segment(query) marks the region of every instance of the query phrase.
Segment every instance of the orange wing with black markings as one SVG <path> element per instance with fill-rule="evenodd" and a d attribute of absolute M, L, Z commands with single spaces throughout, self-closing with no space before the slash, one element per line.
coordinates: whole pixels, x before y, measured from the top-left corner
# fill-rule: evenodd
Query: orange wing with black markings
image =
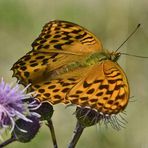
<path fill-rule="evenodd" d="M 129 96 L 129 87 L 127 79 L 123 71 L 120 67 L 116 62 L 118 54 L 109 52 L 103 49 L 102 45 L 100 40 L 95 37 L 91 32 L 84 28 L 76 24 L 69 22 L 56 20 L 48 23 L 44 26 L 42 31 L 38 38 L 31 44 L 33 49 L 15 63 L 12 68 L 13 72 L 14 72 L 13 76 L 17 77 L 20 82 L 25 86 L 31 83 L 31 86 L 29 87 L 29 91 L 35 91 L 36 97 L 40 102 L 47 101 L 52 104 L 63 103 L 65 104 L 70 103 L 83 107 L 88 107 L 104 114 L 116 114 L 121 111 L 125 108 L 128 102 Z M 112 55 L 114 58 L 113 60 Z"/>
<path fill-rule="evenodd" d="M 42 31 L 38 38 L 32 43 L 32 45 L 33 49 L 15 63 L 11 69 L 12 69 L 14 73 L 13 76 L 17 77 L 20 83 L 26 86 L 30 83 L 34 85 L 40 81 L 41 84 L 44 80 L 50 80 L 53 76 L 54 78 L 54 71 L 58 69 L 67 65 L 68 63 L 81 60 L 82 59 L 87 55 L 94 52 L 100 52 L 103 50 L 101 42 L 91 33 L 86 29 L 76 24 L 69 22 L 57 20 L 53 21 L 51 21 L 44 26 Z"/>
<path fill-rule="evenodd" d="M 84 78 L 72 88 L 69 92 L 67 96 L 68 100 L 73 104 L 80 105 L 78 106 L 85 107 L 89 107 L 105 114 L 115 114 L 123 110 L 126 106 L 128 102 L 129 96 L 129 87 L 127 79 L 123 71 L 119 65 L 115 62 L 113 62 L 110 60 L 105 60 L 100 63 L 95 65 L 87 75 L 85 78 Z"/>

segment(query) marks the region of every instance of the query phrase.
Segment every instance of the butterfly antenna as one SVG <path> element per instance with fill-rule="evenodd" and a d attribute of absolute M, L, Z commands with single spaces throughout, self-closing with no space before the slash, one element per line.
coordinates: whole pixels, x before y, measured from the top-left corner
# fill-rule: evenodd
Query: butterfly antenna
<path fill-rule="evenodd" d="M 138 24 L 136 28 L 134 30 L 127 38 L 115 51 L 116 53 L 123 45 L 124 44 L 125 44 L 130 37 L 137 31 L 141 24 Z"/>
<path fill-rule="evenodd" d="M 130 56 L 138 58 L 148 58 L 148 56 L 142 56 L 131 54 L 127 53 L 123 53 L 121 52 L 120 54 L 128 56 Z"/>

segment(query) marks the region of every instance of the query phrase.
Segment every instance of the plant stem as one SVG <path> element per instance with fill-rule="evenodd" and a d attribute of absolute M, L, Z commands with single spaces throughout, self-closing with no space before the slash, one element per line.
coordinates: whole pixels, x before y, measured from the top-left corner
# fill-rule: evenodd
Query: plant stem
<path fill-rule="evenodd" d="M 16 138 L 12 136 L 11 138 L 0 144 L 0 148 L 4 148 L 2 147 L 6 146 L 11 143 L 17 140 L 16 139 Z"/>
<path fill-rule="evenodd" d="M 83 131 L 85 127 L 80 124 L 78 120 L 73 134 L 73 135 L 72 139 L 69 144 L 68 147 L 69 148 L 75 148 L 76 145 L 79 139 L 82 134 Z"/>
<path fill-rule="evenodd" d="M 48 120 L 47 126 L 50 128 L 51 135 L 53 143 L 54 148 L 58 148 L 56 137 L 54 127 L 52 121 L 53 120 Z"/>

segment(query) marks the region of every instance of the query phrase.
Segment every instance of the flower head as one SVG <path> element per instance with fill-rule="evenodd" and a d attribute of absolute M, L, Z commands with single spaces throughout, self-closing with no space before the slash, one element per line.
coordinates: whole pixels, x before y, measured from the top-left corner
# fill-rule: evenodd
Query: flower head
<path fill-rule="evenodd" d="M 86 127 L 92 126 L 98 123 L 100 124 L 103 123 L 105 124 L 105 128 L 106 126 L 107 128 L 109 123 L 114 129 L 119 130 L 122 128 L 124 128 L 127 122 L 123 115 L 126 115 L 125 112 L 121 112 L 121 113 L 117 115 L 115 114 L 107 115 L 109 114 L 103 114 L 102 112 L 98 112 L 95 110 L 89 108 L 83 107 L 77 107 L 76 110 L 75 114 L 78 121 L 81 125 L 81 126 Z"/>
<path fill-rule="evenodd" d="M 0 83 L 0 136 L 6 129 L 10 129 L 10 132 L 12 132 L 15 126 L 15 122 L 17 119 L 21 119 L 27 122 L 32 122 L 29 118 L 25 117 L 32 114 L 31 113 L 29 110 L 30 107 L 36 107 L 37 103 L 36 105 L 33 105 L 33 103 L 27 104 L 25 100 L 28 98 L 30 98 L 32 93 L 30 93 L 26 94 L 25 91 L 27 88 L 27 87 L 24 89 L 22 91 L 17 83 L 15 86 L 13 86 L 4 82 L 3 78 Z"/>

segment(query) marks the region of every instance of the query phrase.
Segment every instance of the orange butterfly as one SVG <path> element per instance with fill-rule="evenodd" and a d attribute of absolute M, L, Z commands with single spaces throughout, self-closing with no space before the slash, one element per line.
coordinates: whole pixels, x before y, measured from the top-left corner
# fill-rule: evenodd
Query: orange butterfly
<path fill-rule="evenodd" d="M 76 24 L 69 22 L 56 20 L 48 23 L 44 26 L 42 31 L 38 38 L 32 43 L 33 49 L 20 59 L 13 65 L 12 69 L 14 73 L 13 76 L 17 77 L 23 85 L 27 85 L 31 82 L 30 91 L 35 91 L 37 95 L 36 94 L 36 99 L 42 102 L 47 101 L 53 104 L 62 103 L 66 104 L 69 103 L 77 105 L 83 107 L 88 107 L 96 111 L 106 115 L 116 114 L 124 110 L 128 102 L 130 93 L 128 81 L 124 72 L 120 66 L 116 62 L 120 55 L 120 53 L 113 52 L 103 49 L 101 42 L 91 33 L 86 29 Z"/>

